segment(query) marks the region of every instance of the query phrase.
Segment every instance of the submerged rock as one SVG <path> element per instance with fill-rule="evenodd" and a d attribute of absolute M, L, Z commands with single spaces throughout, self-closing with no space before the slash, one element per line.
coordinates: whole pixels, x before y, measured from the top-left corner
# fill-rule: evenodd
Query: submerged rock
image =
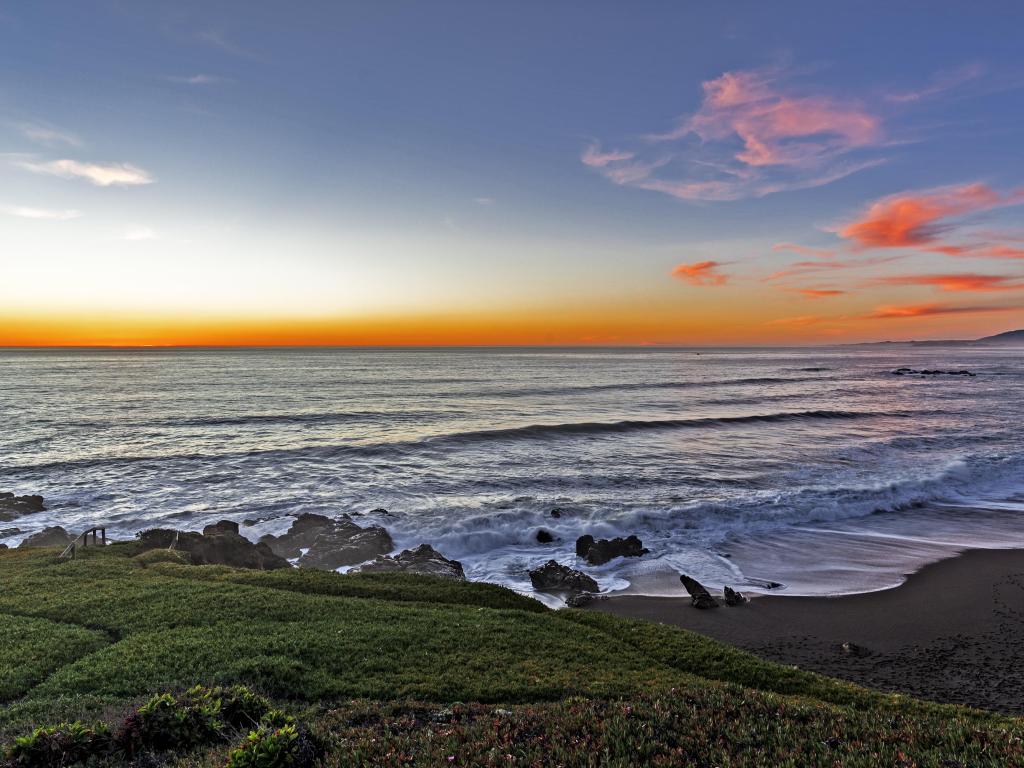
<path fill-rule="evenodd" d="M 582 572 L 561 564 L 554 560 L 550 560 L 542 566 L 528 572 L 532 585 L 537 591 L 575 594 L 583 592 L 599 592 L 599 586 L 593 578 Z"/>
<path fill-rule="evenodd" d="M 178 531 L 171 529 L 152 529 L 141 532 L 138 536 L 141 552 L 156 549 L 175 550 L 187 554 L 192 565 L 207 565 L 214 564 L 261 570 L 272 570 L 292 567 L 289 562 L 275 553 L 264 543 L 253 543 L 237 533 L 237 526 L 229 520 L 205 527 L 203 534 L 190 531 Z"/>
<path fill-rule="evenodd" d="M 29 536 L 19 544 L 19 548 L 40 547 L 58 547 L 65 548 L 73 542 L 76 537 L 71 534 L 61 526 L 51 526 Z"/>
<path fill-rule="evenodd" d="M 330 518 L 323 515 L 304 513 L 296 518 L 288 532 L 280 536 L 266 535 L 259 540 L 268 545 L 277 555 L 290 559 L 298 558 L 298 566 L 331 570 L 342 566 L 359 564 L 388 553 L 394 549 L 394 544 L 388 532 L 380 526 L 364 528 L 356 524 L 346 515 L 336 518 Z"/>
<path fill-rule="evenodd" d="M 749 600 L 741 593 L 734 590 L 728 586 L 724 586 L 723 590 L 724 596 L 724 601 L 727 606 L 737 606 L 745 604 Z"/>
<path fill-rule="evenodd" d="M 550 543 L 554 541 L 554 536 L 548 531 L 544 529 L 539 529 L 536 534 L 536 538 L 537 542 L 543 544 Z"/>
<path fill-rule="evenodd" d="M 975 377 L 976 374 L 968 370 L 939 370 L 925 369 L 921 370 L 904 367 L 901 367 L 891 372 L 898 376 L 908 375 L 931 376 L 942 375 Z"/>
<path fill-rule="evenodd" d="M 585 558 L 590 565 L 602 565 L 618 557 L 638 557 L 646 554 L 650 551 L 642 546 L 642 541 L 634 534 L 624 538 L 605 539 L 595 540 L 592 536 L 586 535 L 579 538 L 576 543 L 576 549 L 577 555 Z"/>
<path fill-rule="evenodd" d="M 349 573 L 401 572 L 443 577 L 458 580 L 466 580 L 463 567 L 459 561 L 448 559 L 427 544 L 422 544 L 414 549 L 403 551 L 396 556 L 379 556 L 375 559 L 352 569 Z"/>
<path fill-rule="evenodd" d="M 11 492 L 0 492 L 0 522 L 8 522 L 24 515 L 45 511 L 44 498 L 39 495 L 31 495 L 17 496 Z"/>
<path fill-rule="evenodd" d="M 691 597 L 691 604 L 695 607 L 700 609 L 719 608 L 719 603 L 700 582 L 682 573 L 680 580 Z"/>

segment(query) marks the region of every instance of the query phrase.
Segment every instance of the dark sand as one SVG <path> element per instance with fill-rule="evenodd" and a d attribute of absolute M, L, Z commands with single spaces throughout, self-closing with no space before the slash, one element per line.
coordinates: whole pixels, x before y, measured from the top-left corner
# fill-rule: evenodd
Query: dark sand
<path fill-rule="evenodd" d="M 835 597 L 760 596 L 740 607 L 699 610 L 691 606 L 680 585 L 681 598 L 622 596 L 594 604 L 593 608 L 623 616 L 677 625 L 743 648 L 769 659 L 844 679 L 879 690 L 904 693 L 938 702 L 957 703 L 1018 714 L 1024 713 L 1024 550 L 975 550 L 922 568 L 899 587 L 872 593 Z M 839 646 L 848 642 L 866 649 L 864 655 L 844 652 Z"/>

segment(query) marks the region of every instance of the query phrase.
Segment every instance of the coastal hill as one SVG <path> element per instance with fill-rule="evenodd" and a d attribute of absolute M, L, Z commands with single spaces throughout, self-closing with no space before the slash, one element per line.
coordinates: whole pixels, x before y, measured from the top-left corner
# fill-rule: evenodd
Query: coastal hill
<path fill-rule="evenodd" d="M 0 741 L 8 745 L 9 764 L 23 768 L 77 764 L 126 765 L 126 757 L 113 746 L 128 743 L 133 764 L 290 768 L 315 766 L 631 766 L 635 765 L 828 766 L 1020 765 L 1024 759 L 1024 723 L 1003 715 L 869 691 L 849 683 L 773 663 L 686 630 L 579 609 L 553 610 L 500 586 L 401 573 L 348 575 L 308 569 L 253 570 L 187 563 L 177 551 L 140 551 L 138 541 L 84 549 L 75 560 L 60 560 L 58 549 L 26 548 L 0 551 Z M 251 709 L 265 710 L 251 692 L 270 698 L 276 725 L 230 730 Z M 187 688 L 198 684 L 238 688 Z"/>
<path fill-rule="evenodd" d="M 852 346 L 895 345 L 924 346 L 1009 346 L 1024 345 L 1024 329 L 1009 331 L 994 335 L 977 339 L 923 340 L 867 342 L 850 345 Z"/>

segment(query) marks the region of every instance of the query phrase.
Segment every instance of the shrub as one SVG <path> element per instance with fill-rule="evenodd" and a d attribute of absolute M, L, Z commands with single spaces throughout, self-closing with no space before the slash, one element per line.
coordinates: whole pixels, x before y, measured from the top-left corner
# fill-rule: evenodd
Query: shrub
<path fill-rule="evenodd" d="M 38 728 L 30 735 L 17 738 L 7 752 L 7 756 L 11 763 L 19 768 L 59 768 L 83 764 L 100 759 L 111 751 L 110 731 L 104 724 L 98 724 L 90 728 L 77 721 L 50 727 Z"/>
<path fill-rule="evenodd" d="M 179 700 L 189 706 L 202 708 L 208 711 L 218 710 L 220 718 L 225 725 L 237 729 L 249 729 L 258 725 L 271 708 L 269 700 L 253 692 L 245 686 L 237 685 L 226 687 L 212 687 L 196 686 L 188 690 Z"/>
<path fill-rule="evenodd" d="M 196 746 L 217 741 L 223 727 L 219 715 L 220 699 L 209 700 L 184 698 L 181 702 L 168 692 L 153 697 L 144 705 L 126 719 L 116 737 L 117 746 L 130 758 L 145 749 L 154 750 L 190 749 Z"/>
<path fill-rule="evenodd" d="M 306 768 L 313 763 L 316 751 L 312 742 L 306 734 L 300 732 L 296 724 L 288 724 L 277 728 L 263 726 L 249 733 L 244 742 L 230 754 L 226 768 Z"/>

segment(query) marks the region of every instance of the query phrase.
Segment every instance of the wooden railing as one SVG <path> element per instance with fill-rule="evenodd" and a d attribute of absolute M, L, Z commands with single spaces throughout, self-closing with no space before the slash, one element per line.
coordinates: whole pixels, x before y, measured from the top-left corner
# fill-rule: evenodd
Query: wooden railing
<path fill-rule="evenodd" d="M 79 543 L 82 548 L 89 546 L 89 537 L 92 536 L 92 546 L 106 546 L 107 542 L 106 537 L 105 527 L 93 527 L 80 534 L 61 554 L 60 558 L 70 557 L 71 559 L 75 558 Z"/>

